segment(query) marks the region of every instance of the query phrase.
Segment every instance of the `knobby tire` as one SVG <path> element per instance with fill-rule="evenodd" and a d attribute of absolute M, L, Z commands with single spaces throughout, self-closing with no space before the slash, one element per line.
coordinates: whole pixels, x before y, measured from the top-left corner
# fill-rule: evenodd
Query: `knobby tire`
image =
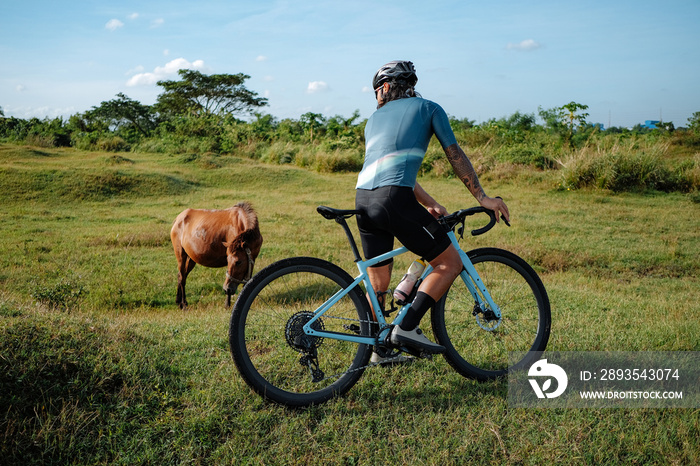
<path fill-rule="evenodd" d="M 246 383 L 256 392 L 268 400 L 292 407 L 303 407 L 319 404 L 346 393 L 360 378 L 371 354 L 372 346 L 332 339 L 307 338 L 301 329 L 319 306 L 339 290 L 349 287 L 353 281 L 349 274 L 334 264 L 317 258 L 296 257 L 279 261 L 260 271 L 243 288 L 233 308 L 229 331 L 229 342 L 234 362 Z M 356 287 L 316 323 L 314 328 L 343 333 L 369 335 L 370 307 L 360 287 Z M 315 378 L 304 358 L 308 353 L 295 346 L 295 342 L 309 342 L 315 349 L 320 375 Z"/>

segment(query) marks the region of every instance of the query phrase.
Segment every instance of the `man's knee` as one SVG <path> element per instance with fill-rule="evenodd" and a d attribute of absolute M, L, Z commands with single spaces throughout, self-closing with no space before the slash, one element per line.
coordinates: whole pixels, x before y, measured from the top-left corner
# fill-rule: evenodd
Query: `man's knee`
<path fill-rule="evenodd" d="M 457 261 L 451 261 L 447 266 L 447 273 L 448 273 L 455 278 L 461 273 L 463 266 L 463 265 L 459 257 Z"/>
<path fill-rule="evenodd" d="M 441 271 L 446 274 L 456 277 L 461 273 L 463 266 L 458 252 L 451 246 L 445 251 L 434 261 L 433 268 Z"/>

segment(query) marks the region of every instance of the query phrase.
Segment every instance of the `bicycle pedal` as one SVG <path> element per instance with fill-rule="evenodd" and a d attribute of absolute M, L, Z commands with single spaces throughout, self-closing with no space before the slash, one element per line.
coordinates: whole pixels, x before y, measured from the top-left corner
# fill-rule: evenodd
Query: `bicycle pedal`
<path fill-rule="evenodd" d="M 407 347 L 401 347 L 400 349 L 404 352 L 405 352 L 417 358 L 421 359 L 432 360 L 434 355 L 430 353 L 427 353 L 418 349 Z"/>
<path fill-rule="evenodd" d="M 400 349 L 405 352 L 417 358 L 423 358 L 425 354 L 421 350 L 409 347 L 403 347 L 403 345 Z"/>
<path fill-rule="evenodd" d="M 359 335 L 361 334 L 361 331 L 359 326 L 355 324 L 350 324 L 348 325 L 343 325 L 343 328 L 356 334 Z"/>

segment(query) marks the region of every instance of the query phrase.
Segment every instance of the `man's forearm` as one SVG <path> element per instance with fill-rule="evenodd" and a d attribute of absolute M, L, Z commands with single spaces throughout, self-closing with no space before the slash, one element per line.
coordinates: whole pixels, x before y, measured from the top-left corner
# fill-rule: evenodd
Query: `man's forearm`
<path fill-rule="evenodd" d="M 470 161 L 458 144 L 453 144 L 445 149 L 445 153 L 457 176 L 464 184 L 476 199 L 480 202 L 486 195 L 479 182 L 478 177 Z"/>
<path fill-rule="evenodd" d="M 419 203 L 425 206 L 430 206 L 436 203 L 436 202 L 422 187 L 417 181 L 414 187 L 414 193 Z"/>

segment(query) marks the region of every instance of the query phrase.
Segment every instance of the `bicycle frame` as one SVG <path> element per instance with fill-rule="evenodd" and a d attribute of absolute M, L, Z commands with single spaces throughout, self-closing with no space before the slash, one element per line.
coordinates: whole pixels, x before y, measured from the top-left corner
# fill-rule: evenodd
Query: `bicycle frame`
<path fill-rule="evenodd" d="M 303 329 L 306 334 L 316 337 L 347 341 L 360 344 L 373 345 L 377 342 L 375 337 L 363 336 L 313 329 L 312 324 L 321 317 L 360 283 L 364 283 L 373 309 L 381 309 L 378 300 L 367 273 L 368 268 L 381 262 L 408 252 L 407 248 L 403 246 L 379 256 L 366 260 L 356 260 L 359 274 L 348 288 L 341 289 L 314 311 L 315 317 L 304 325 Z M 459 244 L 454 231 L 449 231 L 448 235 L 453 245 L 457 248 L 464 267 L 460 275 L 476 303 L 482 311 L 488 309 L 492 310 L 497 318 L 501 317 L 500 308 L 493 300 L 468 256 L 462 249 Z M 384 337 L 389 329 L 389 325 L 399 325 L 409 310 L 410 302 L 400 308 L 398 313 L 391 323 L 388 322 L 382 312 L 375 312 L 380 328 L 380 338 Z M 421 282 L 432 272 L 433 268 L 428 264 L 420 278 Z M 351 246 L 354 242 L 350 236 Z"/>

